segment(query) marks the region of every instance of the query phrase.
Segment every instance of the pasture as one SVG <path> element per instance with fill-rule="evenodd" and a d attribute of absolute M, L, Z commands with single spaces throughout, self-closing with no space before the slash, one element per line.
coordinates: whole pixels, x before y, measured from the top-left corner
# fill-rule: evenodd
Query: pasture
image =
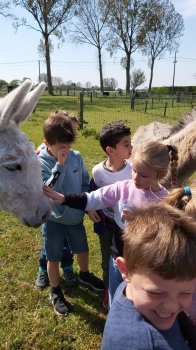
<path fill-rule="evenodd" d="M 72 306 L 72 312 L 65 318 L 55 314 L 49 300 L 49 287 L 40 292 L 34 286 L 38 270 L 38 262 L 41 245 L 41 228 L 35 229 L 24 227 L 14 218 L 8 214 L 0 212 L 0 303 L 0 349 L 5 350 L 49 350 L 80 350 L 84 349 L 93 350 L 100 349 L 103 328 L 107 314 L 102 305 L 104 293 L 96 293 L 80 285 L 74 288 L 66 287 L 62 278 L 61 283 L 66 298 Z M 104 124 L 114 121 L 123 121 L 130 126 L 133 134 L 139 125 L 147 124 L 154 120 L 158 120 L 162 122 L 171 124 L 181 117 L 185 111 L 190 111 L 188 105 L 171 109 L 165 117 L 161 117 L 158 112 L 154 115 L 134 111 L 130 111 L 130 99 L 123 99 L 121 105 L 118 98 L 114 99 L 96 98 L 97 102 L 85 97 L 84 102 L 84 129 L 79 131 L 77 140 L 73 148 L 77 149 L 81 152 L 90 174 L 93 166 L 104 159 L 105 155 L 100 146 L 96 136 Z M 77 115 L 77 96 L 59 96 L 51 97 L 45 94 L 40 100 L 35 111 L 21 128 L 34 143 L 36 149 L 43 140 L 42 125 L 53 109 L 60 108 L 71 111 Z M 101 278 L 99 242 L 97 235 L 93 233 L 93 223 L 85 216 L 85 223 L 88 236 L 90 255 L 90 270 Z M 74 262 L 74 270 L 77 275 L 78 269 L 77 262 Z"/>

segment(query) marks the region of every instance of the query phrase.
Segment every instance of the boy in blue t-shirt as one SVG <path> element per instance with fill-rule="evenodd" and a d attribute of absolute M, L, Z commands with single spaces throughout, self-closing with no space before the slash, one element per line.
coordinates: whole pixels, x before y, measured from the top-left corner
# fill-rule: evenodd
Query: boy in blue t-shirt
<path fill-rule="evenodd" d="M 50 299 L 56 313 L 65 317 L 69 311 L 68 304 L 65 299 L 59 283 L 59 263 L 63 256 L 63 249 L 65 242 L 66 238 L 70 249 L 73 254 L 77 254 L 77 260 L 80 270 L 78 278 L 81 284 L 90 286 L 97 291 L 103 291 L 105 288 L 103 281 L 89 272 L 89 252 L 87 238 L 85 229 L 83 222 L 85 211 L 66 208 L 60 205 L 53 205 L 51 214 L 47 221 L 42 226 L 42 231 L 47 261 L 47 271 L 51 286 L 50 295 Z M 62 110 L 57 110 L 43 123 L 44 143 L 40 148 L 40 152 L 38 156 L 41 166 L 43 182 L 49 186 L 60 192 L 65 192 L 69 191 L 78 192 L 88 191 L 89 187 L 89 176 L 84 162 L 80 152 L 70 149 L 76 136 L 70 121 Z"/>
<path fill-rule="evenodd" d="M 103 333 L 102 350 L 128 350 L 136 349 L 145 350 L 156 349 L 163 350 L 196 349 L 196 329 L 183 310 L 190 305 L 196 282 L 196 225 L 195 221 L 179 210 L 165 204 L 161 203 L 151 205 L 146 208 L 136 208 L 126 216 L 127 224 L 123 234 L 124 246 L 124 257 L 117 257 L 116 262 L 124 280 L 116 291 Z"/>

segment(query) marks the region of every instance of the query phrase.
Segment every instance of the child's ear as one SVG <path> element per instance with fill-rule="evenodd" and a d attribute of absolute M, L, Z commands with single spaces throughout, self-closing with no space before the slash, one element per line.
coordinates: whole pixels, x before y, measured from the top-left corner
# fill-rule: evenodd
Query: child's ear
<path fill-rule="evenodd" d="M 168 171 L 161 171 L 160 173 L 159 171 L 158 178 L 161 179 L 162 179 L 166 176 L 167 172 Z"/>
<path fill-rule="evenodd" d="M 46 146 L 47 148 L 49 146 L 48 142 L 45 140 L 43 140 L 43 142 Z"/>
<path fill-rule="evenodd" d="M 125 259 L 122 257 L 118 257 L 117 256 L 116 263 L 121 274 L 124 281 L 126 281 L 128 283 L 130 282 L 130 278 L 128 269 L 127 268 L 125 263 Z"/>
<path fill-rule="evenodd" d="M 112 147 L 108 146 L 107 145 L 106 150 L 107 154 L 110 155 L 114 153 L 114 149 Z"/>

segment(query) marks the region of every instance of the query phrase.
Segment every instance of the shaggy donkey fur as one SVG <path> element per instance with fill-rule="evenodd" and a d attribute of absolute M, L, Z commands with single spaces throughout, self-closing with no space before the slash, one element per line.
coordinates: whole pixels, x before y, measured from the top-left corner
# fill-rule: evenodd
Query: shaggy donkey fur
<path fill-rule="evenodd" d="M 27 80 L 0 101 L 0 209 L 10 212 L 24 224 L 33 227 L 39 227 L 46 219 L 49 215 L 51 210 L 50 200 L 42 193 L 42 188 L 43 182 L 42 180 L 40 164 L 33 149 L 33 144 L 27 138 L 25 134 L 20 131 L 19 124 L 25 121 L 32 112 L 39 98 L 45 90 L 45 83 L 40 83 L 34 90 L 30 91 L 32 86 L 31 80 Z"/>
<path fill-rule="evenodd" d="M 156 140 L 168 145 L 175 145 L 178 149 L 178 154 L 179 158 L 178 165 L 178 185 L 181 186 L 188 181 L 188 179 L 196 170 L 196 110 L 194 109 L 189 113 L 185 114 L 185 116 L 172 126 L 164 124 L 157 122 L 153 122 L 148 125 L 139 127 L 133 137 L 132 142 L 133 146 L 139 142 L 151 140 Z M 170 178 L 169 172 L 162 182 L 165 187 L 169 188 L 170 184 L 169 178 Z"/>

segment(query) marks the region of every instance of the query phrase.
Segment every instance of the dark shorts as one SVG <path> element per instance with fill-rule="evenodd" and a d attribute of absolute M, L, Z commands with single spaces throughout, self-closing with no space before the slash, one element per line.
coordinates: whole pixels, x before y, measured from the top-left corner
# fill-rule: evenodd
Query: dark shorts
<path fill-rule="evenodd" d="M 47 260 L 54 262 L 60 261 L 63 255 L 63 250 L 65 238 L 67 238 L 68 243 L 71 251 L 75 254 L 79 254 L 84 253 L 88 251 L 88 245 L 86 233 L 85 228 L 82 222 L 76 225 L 65 225 L 48 220 L 45 224 L 42 225 L 42 233 L 44 240 Z"/>

